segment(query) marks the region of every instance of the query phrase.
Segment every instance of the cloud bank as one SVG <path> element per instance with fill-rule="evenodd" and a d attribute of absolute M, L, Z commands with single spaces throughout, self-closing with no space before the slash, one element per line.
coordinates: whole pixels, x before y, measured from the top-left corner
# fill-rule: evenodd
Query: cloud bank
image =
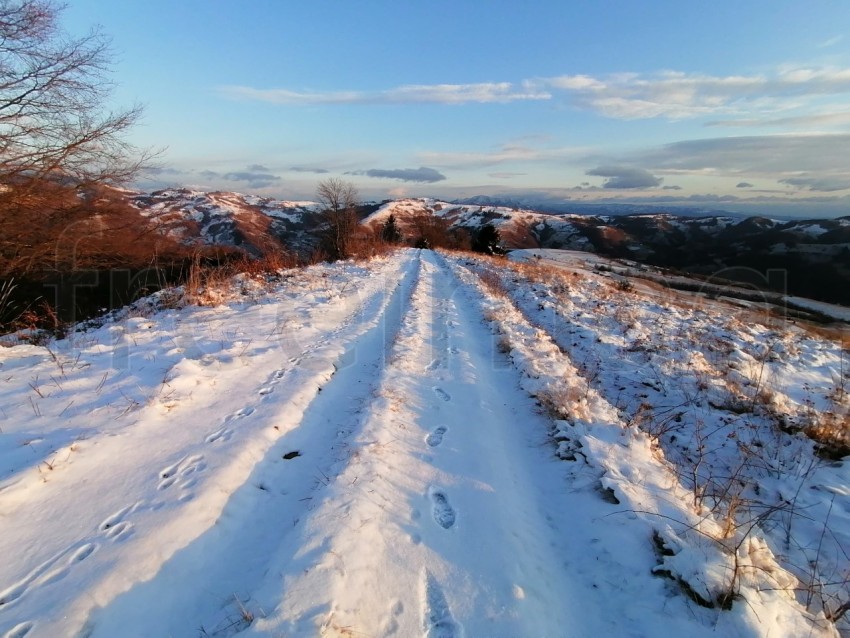
<path fill-rule="evenodd" d="M 396 105 L 429 104 L 456 105 L 550 100 L 561 95 L 576 106 L 615 119 L 665 118 L 675 120 L 722 115 L 745 115 L 774 116 L 775 125 L 782 125 L 784 119 L 775 117 L 776 112 L 813 102 L 816 97 L 850 94 L 850 69 L 837 67 L 810 68 L 784 66 L 770 74 L 719 76 L 670 70 L 653 74 L 619 73 L 602 76 L 574 75 L 524 79 L 518 82 L 490 82 L 458 84 L 404 85 L 376 91 L 343 90 L 317 91 L 230 85 L 217 87 L 218 94 L 230 99 L 299 106 L 314 105 Z M 823 115 L 829 121 L 845 122 L 846 109 L 840 101 L 832 111 Z M 756 117 L 727 123 L 717 122 L 713 124 L 732 126 L 747 122 L 760 122 Z M 796 122 L 800 116 L 793 116 L 788 123 Z"/>
<path fill-rule="evenodd" d="M 446 176 L 433 168 L 423 167 L 416 169 L 371 169 L 363 171 L 352 171 L 345 174 L 354 175 L 363 175 L 374 178 L 379 178 L 394 179 L 402 181 L 425 183 L 433 183 L 445 180 Z"/>
<path fill-rule="evenodd" d="M 571 94 L 576 105 L 615 119 L 640 119 L 661 117 L 674 120 L 721 114 L 747 113 L 751 111 L 768 112 L 778 110 L 789 97 L 803 102 L 815 96 L 841 95 L 850 92 L 850 69 L 836 68 L 783 68 L 772 76 L 760 75 L 716 76 L 669 71 L 649 75 L 624 73 L 601 77 L 582 75 L 568 75 L 541 80 L 541 85 L 552 90 L 560 90 Z"/>
<path fill-rule="evenodd" d="M 586 175 L 597 176 L 606 178 L 603 184 L 603 189 L 636 189 L 657 187 L 660 186 L 662 180 L 656 177 L 646 170 L 641 168 L 622 166 L 602 166 L 586 171 Z"/>

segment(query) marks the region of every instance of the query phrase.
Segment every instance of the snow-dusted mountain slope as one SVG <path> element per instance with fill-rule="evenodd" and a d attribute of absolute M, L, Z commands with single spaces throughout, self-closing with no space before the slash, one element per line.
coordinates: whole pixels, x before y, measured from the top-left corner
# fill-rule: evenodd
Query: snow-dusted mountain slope
<path fill-rule="evenodd" d="M 698 218 L 662 214 L 619 216 L 553 215 L 520 209 L 494 206 L 453 204 L 427 199 L 406 199 L 387 203 L 364 222 L 379 225 L 393 215 L 408 236 L 415 237 L 417 220 L 429 216 L 440 218 L 451 228 L 464 228 L 473 233 L 487 222 L 498 228 L 507 248 L 537 247 L 591 251 L 604 255 L 635 260 L 663 267 L 674 268 L 714 279 L 741 281 L 758 289 L 766 289 L 850 306 L 850 218 L 782 222 L 765 218 L 706 217 Z"/>
<path fill-rule="evenodd" d="M 184 189 L 171 189 L 131 196 L 131 203 L 162 232 L 188 244 L 216 245 L 241 247 L 253 253 L 260 253 L 271 244 L 283 244 L 295 250 L 311 247 L 314 243 L 313 232 L 318 224 L 319 205 L 313 202 L 300 202 L 282 201 L 230 192 L 201 192 Z"/>
<path fill-rule="evenodd" d="M 535 247 L 541 245 L 578 250 L 594 250 L 593 245 L 584 229 L 593 223 L 593 219 L 574 215 L 557 216 L 528 210 L 476 205 L 458 205 L 431 199 L 403 199 L 386 203 L 362 222 L 367 225 L 379 225 L 385 223 L 391 215 L 395 217 L 405 235 L 414 236 L 417 221 L 422 218 L 435 217 L 445 221 L 449 228 L 465 229 L 474 234 L 485 224 L 491 224 L 498 228 L 506 246 L 513 248 Z"/>
<path fill-rule="evenodd" d="M 141 303 L 101 327 L 46 346 L 0 348 L 0 635 L 11 638 L 46 636 L 454 636 L 837 636 L 831 621 L 847 600 L 850 511 L 848 463 L 824 460 L 801 431 L 847 416 L 847 365 L 841 347 L 790 324 L 767 326 L 720 301 L 699 308 L 620 286 L 612 276 L 566 265 L 550 270 L 405 249 L 365 264 L 341 263 L 288 271 L 266 294 L 240 279 L 241 293 L 224 306 L 174 308 L 174 297 L 160 292 L 158 313 Z"/>
<path fill-rule="evenodd" d="M 664 214 L 643 214 L 614 216 L 551 214 L 518 208 L 480 204 L 455 204 L 421 197 L 360 206 L 358 213 L 365 227 L 377 232 L 391 215 L 397 220 L 405 241 L 413 246 L 428 225 L 435 222 L 450 230 L 464 230 L 470 237 L 488 222 L 498 228 L 506 248 L 528 248 L 537 247 L 591 251 L 610 256 L 631 259 L 711 277 L 734 280 L 795 295 L 850 305 L 850 218 L 782 222 L 765 218 L 693 217 Z M 308 202 L 289 202 L 227 192 L 202 193 L 183 189 L 173 189 L 130 197 L 136 208 L 162 232 L 187 244 L 237 247 L 256 255 L 271 249 L 282 248 L 304 254 L 312 252 L 322 223 L 319 204 Z"/>

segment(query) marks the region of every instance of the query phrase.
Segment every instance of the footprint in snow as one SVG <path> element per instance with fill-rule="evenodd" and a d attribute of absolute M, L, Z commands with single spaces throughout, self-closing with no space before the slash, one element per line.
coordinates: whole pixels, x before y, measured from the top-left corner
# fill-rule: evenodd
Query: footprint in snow
<path fill-rule="evenodd" d="M 440 445 L 447 430 L 446 426 L 439 426 L 434 430 L 427 435 L 425 440 L 427 444 L 431 447 L 435 447 Z"/>
<path fill-rule="evenodd" d="M 399 600 L 395 600 L 390 607 L 389 613 L 382 623 L 381 631 L 381 635 L 386 636 L 395 635 L 399 629 L 398 617 L 402 615 L 404 611 L 404 604 Z"/>
<path fill-rule="evenodd" d="M 444 593 L 438 582 L 430 572 L 425 571 L 425 584 L 423 618 L 427 638 L 455 638 L 462 635 L 461 627 L 454 619 Z"/>
<path fill-rule="evenodd" d="M 426 371 L 433 371 L 445 368 L 445 363 L 442 358 L 438 358 L 431 361 L 431 363 L 426 366 Z"/>
<path fill-rule="evenodd" d="M 434 390 L 435 394 L 444 401 L 449 402 L 451 399 L 451 397 L 446 391 L 439 387 L 435 387 Z"/>
<path fill-rule="evenodd" d="M 270 386 L 265 386 L 267 387 L 262 387 L 258 392 L 259 395 L 264 396 L 268 395 L 274 392 L 274 388 Z"/>
<path fill-rule="evenodd" d="M 435 522 L 445 529 L 449 529 L 456 523 L 456 514 L 449 502 L 447 497 L 443 491 L 431 489 L 430 496 L 432 503 L 432 511 Z"/>

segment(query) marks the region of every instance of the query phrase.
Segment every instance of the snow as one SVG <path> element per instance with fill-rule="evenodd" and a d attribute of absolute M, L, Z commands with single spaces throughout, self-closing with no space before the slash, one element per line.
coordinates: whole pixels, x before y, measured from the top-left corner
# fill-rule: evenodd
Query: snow
<path fill-rule="evenodd" d="M 809 235 L 812 237 L 819 237 L 824 234 L 828 233 L 830 230 L 829 228 L 818 222 L 814 222 L 810 223 L 802 223 L 797 225 L 802 229 Z"/>
<path fill-rule="evenodd" d="M 607 311 L 598 301 L 610 284 L 599 274 L 543 282 L 502 264 L 495 273 L 505 293 L 493 292 L 476 274 L 494 268 L 490 262 L 405 249 L 387 258 L 288 271 L 267 293 L 241 282 L 242 293 L 214 307 L 168 307 L 167 299 L 132 307 L 101 326 L 48 345 L 0 348 L 0 636 L 309 636 L 316 635 L 541 636 L 546 635 L 835 636 L 836 628 L 794 594 L 802 575 L 788 564 L 818 555 L 824 581 L 845 574 L 850 510 L 846 465 L 816 463 L 809 439 L 772 433 L 765 414 L 751 415 L 740 441 L 782 445 L 758 472 L 767 503 L 779 493 L 807 514 L 790 518 L 795 546 L 783 547 L 781 524 L 726 535 L 722 511 L 694 503 L 694 490 L 678 463 L 688 450 L 640 425 L 640 403 L 674 406 L 703 379 L 708 399 L 722 399 L 715 348 L 725 344 L 744 393 L 754 379 L 769 378 L 774 400 L 793 418 L 844 408 L 824 395 L 825 380 L 843 372 L 840 349 L 829 342 L 796 333 L 781 334 L 630 293 L 608 298 Z M 681 585 L 710 602 L 731 587 L 738 596 L 728 610 L 698 606 Z M 705 471 L 727 471 L 736 443 L 705 455 Z M 730 415 L 706 401 L 692 407 L 709 428 Z"/>
<path fill-rule="evenodd" d="M 821 314 L 832 318 L 836 320 L 850 323 L 850 307 L 842 306 L 799 297 L 786 296 L 787 302 L 796 306 L 813 310 Z"/>

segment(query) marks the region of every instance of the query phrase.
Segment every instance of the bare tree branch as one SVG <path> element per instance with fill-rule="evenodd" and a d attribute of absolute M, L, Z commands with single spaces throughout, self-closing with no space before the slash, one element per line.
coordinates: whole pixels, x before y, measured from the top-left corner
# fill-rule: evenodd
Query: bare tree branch
<path fill-rule="evenodd" d="M 53 245 L 67 230 L 102 214 L 78 197 L 87 189 L 125 184 L 153 159 L 152 151 L 136 149 L 123 136 L 139 119 L 143 110 L 137 104 L 125 110 L 111 111 L 106 105 L 113 89 L 109 77 L 111 52 L 108 39 L 96 29 L 81 37 L 70 37 L 61 30 L 58 21 L 64 6 L 52 0 L 0 0 L 0 277 L 48 268 L 47 256 L 55 252 Z"/>
<path fill-rule="evenodd" d="M 356 211 L 359 195 L 357 189 L 352 183 L 336 178 L 330 178 L 319 183 L 317 190 L 317 198 L 325 206 L 324 217 L 325 226 L 322 239 L 323 248 L 332 259 L 345 259 L 351 256 L 351 245 L 358 226 Z"/>

